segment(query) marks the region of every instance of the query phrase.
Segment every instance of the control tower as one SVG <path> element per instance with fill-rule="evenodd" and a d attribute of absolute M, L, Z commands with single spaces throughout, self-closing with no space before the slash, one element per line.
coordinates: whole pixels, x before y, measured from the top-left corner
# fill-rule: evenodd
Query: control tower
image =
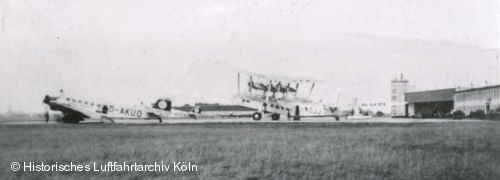
<path fill-rule="evenodd" d="M 402 73 L 399 78 L 394 78 L 391 82 L 391 116 L 406 116 L 406 112 L 407 110 L 406 105 L 405 94 L 406 92 L 410 92 L 415 90 L 415 87 L 409 84 L 409 80 L 405 79 L 404 78 Z"/>

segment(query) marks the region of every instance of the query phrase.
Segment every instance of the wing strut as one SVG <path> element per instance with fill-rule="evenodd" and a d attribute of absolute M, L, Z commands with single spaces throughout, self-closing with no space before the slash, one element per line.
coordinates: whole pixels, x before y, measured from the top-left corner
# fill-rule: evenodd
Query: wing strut
<path fill-rule="evenodd" d="M 310 90 L 308 95 L 307 98 L 308 99 L 309 99 L 309 95 L 310 96 L 315 85 L 315 83 L 313 83 Z"/>
<path fill-rule="evenodd" d="M 238 95 L 240 95 L 240 73 L 238 72 L 237 76 L 238 90 Z"/>

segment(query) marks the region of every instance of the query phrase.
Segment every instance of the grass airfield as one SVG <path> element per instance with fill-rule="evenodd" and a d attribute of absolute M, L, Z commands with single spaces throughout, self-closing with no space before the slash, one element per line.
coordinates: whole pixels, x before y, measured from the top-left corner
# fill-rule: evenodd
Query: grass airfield
<path fill-rule="evenodd" d="M 457 121 L 428 121 L 401 123 L 392 123 L 388 120 L 381 119 L 373 121 L 344 121 L 297 123 L 271 123 L 267 122 L 253 123 L 231 122 L 226 123 L 166 124 L 110 124 L 106 123 L 70 124 L 10 124 L 0 123 L 0 146 L 2 150 L 0 157 L 0 172 L 2 179 L 16 179 L 20 178 L 35 179 L 93 179 L 97 178 L 154 179 L 174 178 L 179 179 L 500 179 L 500 122 L 467 120 Z M 198 172 L 13 172 L 10 168 L 11 162 L 30 162 L 54 164 L 68 164 L 72 162 L 78 164 L 103 164 L 108 162 L 148 164 L 163 162 L 168 163 L 181 161 L 190 162 L 198 167 Z"/>

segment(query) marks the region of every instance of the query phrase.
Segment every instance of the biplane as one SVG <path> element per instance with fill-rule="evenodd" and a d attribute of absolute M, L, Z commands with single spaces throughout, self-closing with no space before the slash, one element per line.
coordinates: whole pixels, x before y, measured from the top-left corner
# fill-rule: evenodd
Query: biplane
<path fill-rule="evenodd" d="M 196 106 L 192 108 L 190 112 L 181 111 L 172 109 L 172 101 L 168 98 L 159 98 L 149 106 L 144 104 L 133 106 L 124 106 L 113 103 L 98 103 L 80 98 L 66 95 L 62 89 L 60 95 L 54 96 L 46 95 L 43 100 L 43 103 L 50 107 L 50 110 L 62 112 L 62 117 L 60 120 L 67 123 L 78 123 L 90 118 L 94 119 L 109 120 L 113 122 L 116 120 L 124 119 L 157 120 L 162 123 L 163 119 L 174 118 L 180 116 L 187 118 L 196 118 L 197 114 L 201 114 L 201 108 Z"/>
<path fill-rule="evenodd" d="M 253 120 L 260 120 L 265 115 L 270 115 L 272 120 L 279 120 L 281 116 L 285 116 L 290 119 L 297 120 L 306 117 L 331 117 L 339 121 L 339 116 L 344 116 L 343 112 L 341 112 L 338 106 L 325 104 L 320 102 L 315 102 L 309 99 L 316 85 L 322 81 L 312 78 L 274 76 L 264 75 L 255 73 L 241 72 L 237 72 L 238 90 L 236 96 L 235 96 L 241 105 L 247 107 L 257 109 L 252 115 Z M 302 91 L 307 91 L 307 94 L 301 94 Z M 242 86 L 247 88 L 242 89 Z"/>

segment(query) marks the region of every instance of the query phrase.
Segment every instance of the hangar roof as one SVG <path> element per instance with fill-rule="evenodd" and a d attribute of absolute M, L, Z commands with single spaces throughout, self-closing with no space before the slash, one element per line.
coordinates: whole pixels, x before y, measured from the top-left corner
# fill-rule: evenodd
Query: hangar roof
<path fill-rule="evenodd" d="M 474 88 L 470 88 L 456 91 L 458 92 L 456 93 L 468 92 L 473 91 L 477 91 L 489 89 L 498 88 L 500 87 L 500 85 L 495 85 L 491 86 L 489 86 Z"/>
<path fill-rule="evenodd" d="M 426 91 L 422 91 L 405 93 L 405 98 L 408 103 L 429 102 L 453 101 L 454 94 L 455 92 L 455 88 L 451 88 L 447 89 L 443 89 Z"/>

